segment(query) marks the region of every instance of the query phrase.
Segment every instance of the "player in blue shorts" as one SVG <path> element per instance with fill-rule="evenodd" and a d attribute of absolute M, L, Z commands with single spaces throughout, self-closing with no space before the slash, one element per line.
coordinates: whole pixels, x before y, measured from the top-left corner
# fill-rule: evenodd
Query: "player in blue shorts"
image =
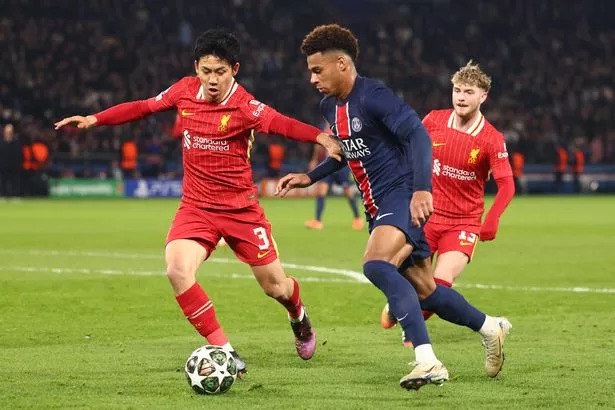
<path fill-rule="evenodd" d="M 321 230 L 325 227 L 322 221 L 322 215 L 324 211 L 326 198 L 332 185 L 337 185 L 343 188 L 344 195 L 347 199 L 353 215 L 352 225 L 352 229 L 357 230 L 361 230 L 364 226 L 363 219 L 360 217 L 356 201 L 355 192 L 351 184 L 351 175 L 348 168 L 344 167 L 338 171 L 324 178 L 317 183 L 315 188 L 316 204 L 315 218 L 307 221 L 303 224 L 310 229 Z M 319 149 L 319 146 L 315 146 L 312 157 L 309 163 L 309 170 L 314 169 L 320 162 L 326 158 L 326 151 L 323 149 Z"/>
<path fill-rule="evenodd" d="M 390 310 L 403 330 L 405 344 L 413 346 L 416 359 L 413 369 L 399 381 L 402 388 L 417 389 L 428 383 L 441 384 L 449 379 L 448 371 L 434 354 L 420 307 L 433 311 L 445 320 L 480 331 L 486 322 L 486 315 L 475 308 L 453 289 L 436 287 L 429 263 L 430 251 L 425 239 L 422 226 L 433 211 L 431 191 L 432 160 L 431 140 L 415 111 L 399 99 L 392 90 L 378 81 L 358 75 L 354 63 L 358 54 L 358 42 L 351 30 L 332 24 L 317 27 L 304 38 L 301 49 L 306 56 L 312 84 L 325 95 L 320 105 L 321 112 L 342 144 L 345 160 L 341 162 L 329 157 L 307 174 L 289 174 L 279 181 L 276 193 L 283 197 L 290 189 L 308 186 L 347 165 L 352 171 L 363 200 L 369 226 L 370 235 L 363 258 L 363 274 L 386 295 Z M 409 256 L 416 262 L 411 285 L 397 270 Z"/>

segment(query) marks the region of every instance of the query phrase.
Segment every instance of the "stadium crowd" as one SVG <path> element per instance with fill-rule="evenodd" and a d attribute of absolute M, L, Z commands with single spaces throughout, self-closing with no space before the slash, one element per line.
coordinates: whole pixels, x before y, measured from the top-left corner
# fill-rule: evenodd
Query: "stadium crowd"
<path fill-rule="evenodd" d="M 117 156 L 124 141 L 135 142 L 139 155 L 138 174 L 155 176 L 180 174 L 180 145 L 169 137 L 175 114 L 169 113 L 129 126 L 97 129 L 87 133 L 53 130 L 52 123 L 70 113 L 94 113 L 117 102 L 154 96 L 180 77 L 192 73 L 192 39 L 204 29 L 216 26 L 232 27 L 244 45 L 238 79 L 251 92 L 280 111 L 322 126 L 318 108 L 319 95 L 309 84 L 305 62 L 298 49 L 302 36 L 318 23 L 339 22 L 351 26 L 362 43 L 358 64 L 364 74 L 384 80 L 422 115 L 435 108 L 450 106 L 450 74 L 472 57 L 495 79 L 486 107 L 486 116 L 504 133 L 510 149 L 523 152 L 527 163 L 552 163 L 557 146 L 582 147 L 589 163 L 615 163 L 615 82 L 611 72 L 615 54 L 615 30 L 609 20 L 608 2 L 517 1 L 513 0 L 461 2 L 452 1 L 354 0 L 351 8 L 343 0 L 317 0 L 309 2 L 281 0 L 231 0 L 217 6 L 214 14 L 206 7 L 184 0 L 169 2 L 158 0 L 126 2 L 118 0 L 5 0 L 0 5 L 0 125 L 11 124 L 22 143 L 43 142 L 49 147 L 48 172 L 57 176 L 116 176 L 119 162 L 108 160 Z M 284 164 L 303 169 L 310 157 L 311 145 L 285 141 Z M 260 137 L 253 158 L 255 166 L 267 167 L 267 137 Z"/>

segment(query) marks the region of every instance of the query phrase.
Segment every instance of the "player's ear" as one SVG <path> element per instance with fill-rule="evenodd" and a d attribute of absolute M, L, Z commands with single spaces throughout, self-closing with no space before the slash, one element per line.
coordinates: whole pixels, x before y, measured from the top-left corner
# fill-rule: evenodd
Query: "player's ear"
<path fill-rule="evenodd" d="M 199 71 L 198 73 L 198 60 L 197 62 L 195 59 L 194 64 L 195 73 L 198 75 Z"/>
<path fill-rule="evenodd" d="M 341 54 L 337 57 L 337 64 L 338 68 L 340 71 L 344 71 L 348 66 L 348 63 L 347 58 L 345 55 Z"/>
<path fill-rule="evenodd" d="M 485 90 L 481 95 L 480 100 L 480 104 L 484 103 L 484 102 L 487 98 L 488 94 Z"/>
<path fill-rule="evenodd" d="M 236 62 L 232 67 L 232 72 L 233 76 L 236 76 L 238 72 L 240 67 L 240 63 L 238 62 Z"/>

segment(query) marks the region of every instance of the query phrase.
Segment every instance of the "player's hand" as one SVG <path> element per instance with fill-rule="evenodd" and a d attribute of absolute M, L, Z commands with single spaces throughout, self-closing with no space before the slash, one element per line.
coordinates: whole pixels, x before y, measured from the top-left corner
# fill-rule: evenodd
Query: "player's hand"
<path fill-rule="evenodd" d="M 484 221 L 479 234 L 480 241 L 490 241 L 495 239 L 497 232 L 499 223 L 499 219 L 490 217 L 488 214 Z"/>
<path fill-rule="evenodd" d="M 431 192 L 427 191 L 415 191 L 412 196 L 410 204 L 410 211 L 413 225 L 417 227 L 421 227 L 425 223 L 429 217 L 434 211 L 433 204 L 433 200 Z"/>
<path fill-rule="evenodd" d="M 73 116 L 65 118 L 55 123 L 55 130 L 59 129 L 66 125 L 71 125 L 75 126 L 80 129 L 86 129 L 95 126 L 97 122 L 97 118 L 91 114 L 87 116 Z"/>
<path fill-rule="evenodd" d="M 304 173 L 300 174 L 291 173 L 283 177 L 279 180 L 274 193 L 275 196 L 285 197 L 287 193 L 291 190 L 295 188 L 304 188 L 310 186 L 312 182 L 308 175 Z"/>
<path fill-rule="evenodd" d="M 339 162 L 341 162 L 343 158 L 343 153 L 341 144 L 338 139 L 331 135 L 326 133 L 320 133 L 317 137 L 316 142 L 321 145 L 326 149 L 329 156 L 333 158 Z"/>

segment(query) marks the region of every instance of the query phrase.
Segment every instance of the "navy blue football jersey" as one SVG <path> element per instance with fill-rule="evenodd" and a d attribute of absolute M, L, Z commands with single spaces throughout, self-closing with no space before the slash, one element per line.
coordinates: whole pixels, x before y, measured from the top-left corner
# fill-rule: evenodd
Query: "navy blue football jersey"
<path fill-rule="evenodd" d="M 345 100 L 340 100 L 334 97 L 325 97 L 320 104 L 321 112 L 331 127 L 332 132 L 342 141 L 345 156 L 361 194 L 366 211 L 372 218 L 376 216 L 381 202 L 386 194 L 392 190 L 402 190 L 411 195 L 413 188 L 413 165 L 411 141 L 416 131 L 427 134 L 416 112 L 394 94 L 392 90 L 379 81 L 364 77 L 358 76 L 351 92 Z M 429 179 L 429 185 L 431 174 L 431 152 L 429 149 Z M 430 186 L 415 187 L 415 189 L 430 190 Z"/>

